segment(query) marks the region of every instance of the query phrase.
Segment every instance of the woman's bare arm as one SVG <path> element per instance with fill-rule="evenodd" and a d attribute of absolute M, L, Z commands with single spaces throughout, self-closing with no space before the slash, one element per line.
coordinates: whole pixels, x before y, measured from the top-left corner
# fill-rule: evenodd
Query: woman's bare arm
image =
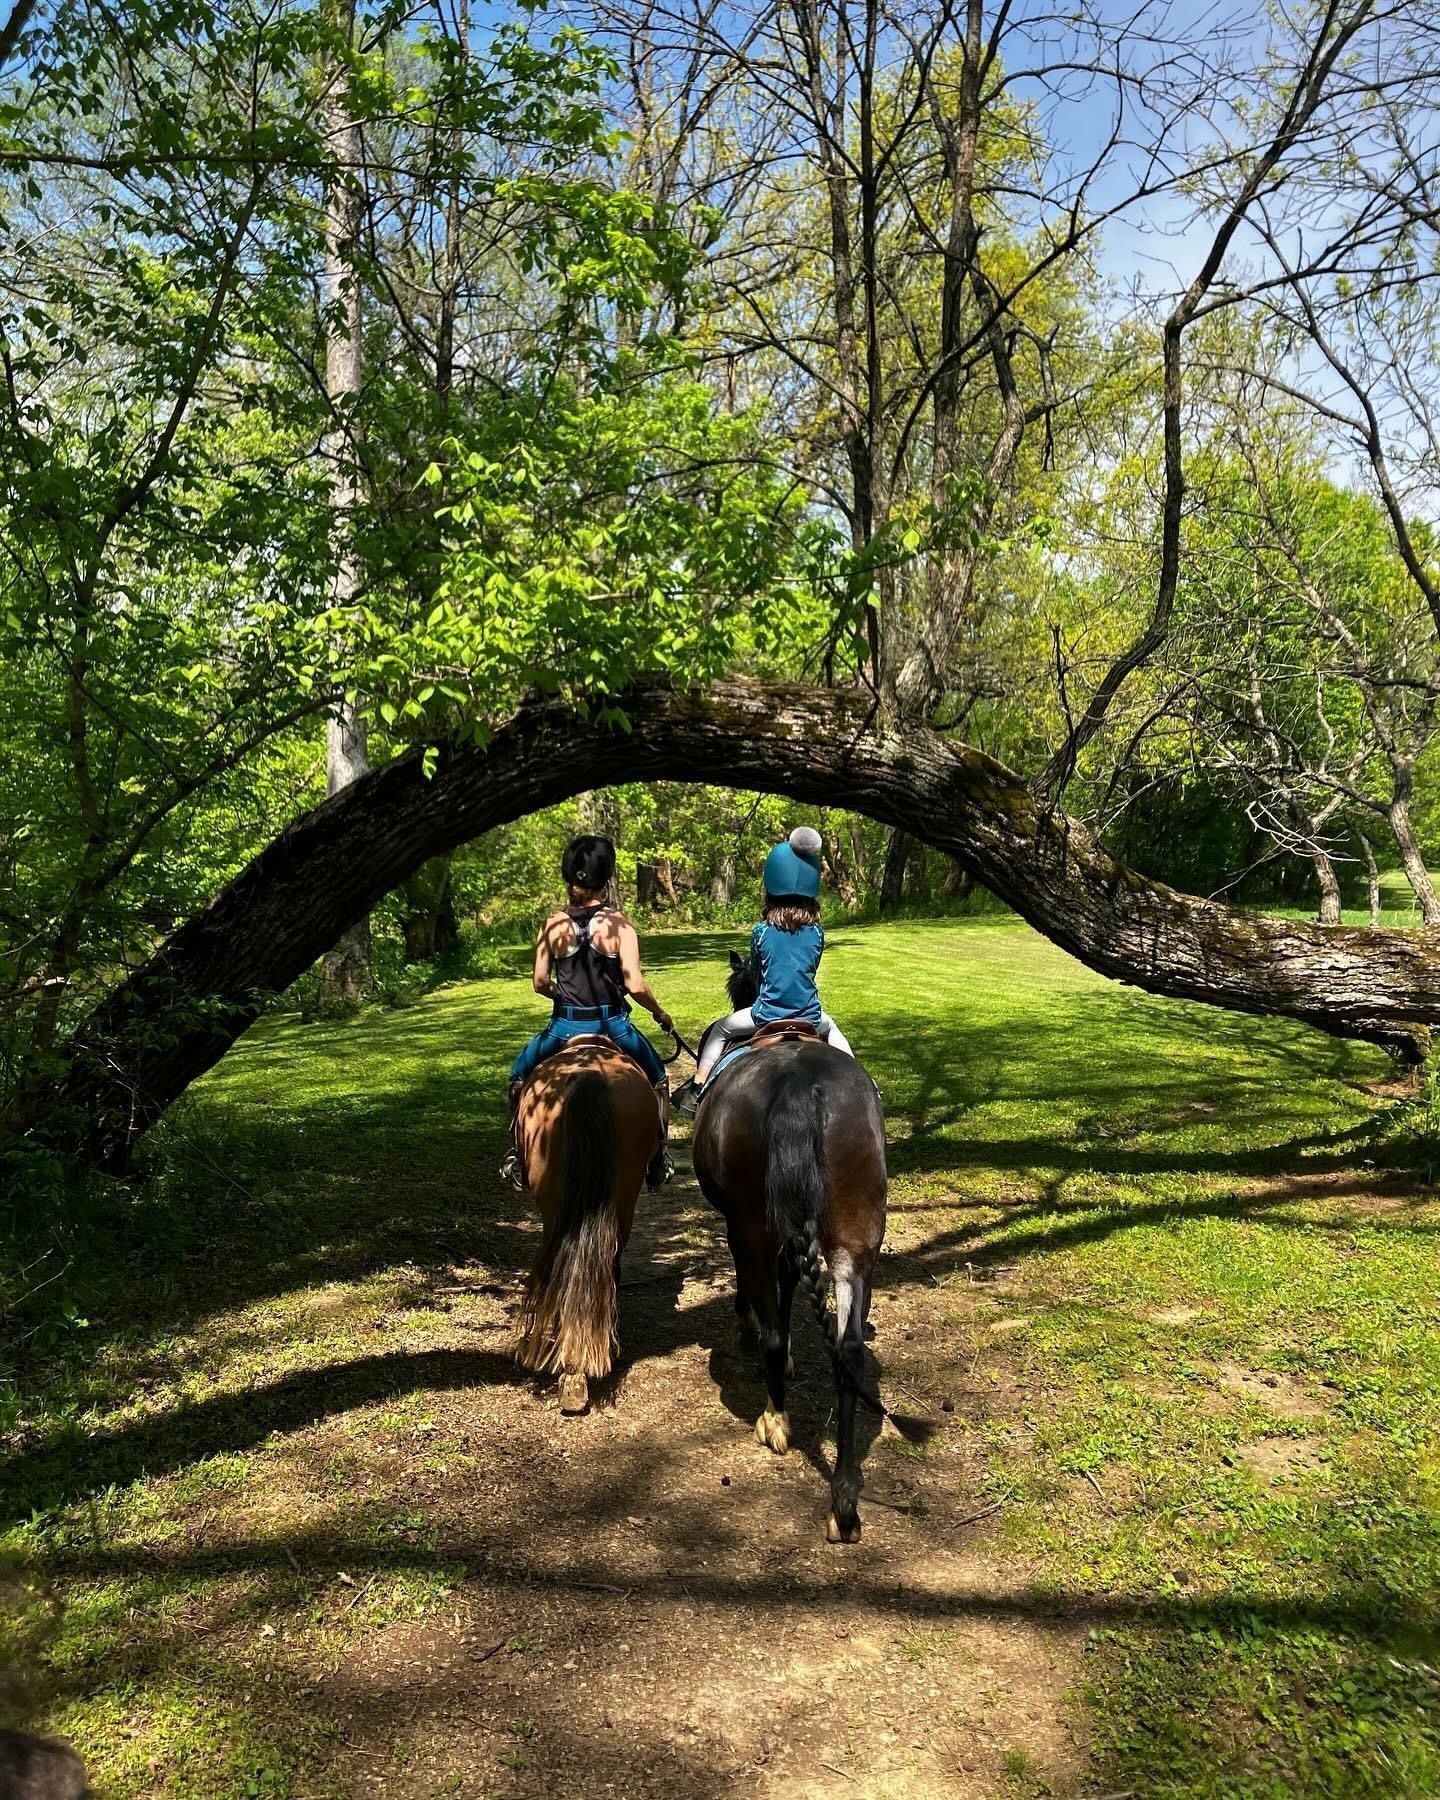
<path fill-rule="evenodd" d="M 626 992 L 637 1002 L 651 1013 L 664 1031 L 673 1030 L 673 1019 L 659 1002 L 641 968 L 638 936 L 632 923 L 622 914 L 612 914 L 617 932 L 617 951 L 620 958 Z"/>
<path fill-rule="evenodd" d="M 561 914 L 548 918 L 537 937 L 533 978 L 533 988 L 539 995 L 553 999 L 554 993 L 552 978 L 554 957 L 558 948 L 557 933 L 565 915 Z"/>

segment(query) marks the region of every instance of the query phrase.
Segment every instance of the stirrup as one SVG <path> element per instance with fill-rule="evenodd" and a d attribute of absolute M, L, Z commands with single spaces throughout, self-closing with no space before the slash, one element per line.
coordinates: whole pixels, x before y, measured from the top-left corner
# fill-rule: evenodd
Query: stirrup
<path fill-rule="evenodd" d="M 528 1180 L 518 1152 L 513 1144 L 503 1158 L 498 1170 L 499 1178 L 515 1191 L 522 1193 L 528 1191 Z"/>
<path fill-rule="evenodd" d="M 698 1108 L 706 1090 L 697 1086 L 693 1075 L 671 1093 L 670 1100 L 671 1110 L 692 1118 L 696 1116 Z"/>
<path fill-rule="evenodd" d="M 662 1147 L 656 1158 L 653 1159 L 646 1172 L 646 1184 L 649 1191 L 656 1191 L 663 1187 L 673 1178 L 675 1171 L 675 1163 L 672 1155 L 667 1147 Z"/>

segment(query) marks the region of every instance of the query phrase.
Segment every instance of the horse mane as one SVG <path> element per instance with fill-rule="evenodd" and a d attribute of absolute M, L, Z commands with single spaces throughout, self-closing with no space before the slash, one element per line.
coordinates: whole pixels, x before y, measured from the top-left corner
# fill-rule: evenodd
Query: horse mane
<path fill-rule="evenodd" d="M 743 961 L 732 951 L 731 962 L 731 971 L 726 984 L 732 1010 L 741 1010 L 752 1005 L 758 994 L 758 987 L 748 961 Z"/>

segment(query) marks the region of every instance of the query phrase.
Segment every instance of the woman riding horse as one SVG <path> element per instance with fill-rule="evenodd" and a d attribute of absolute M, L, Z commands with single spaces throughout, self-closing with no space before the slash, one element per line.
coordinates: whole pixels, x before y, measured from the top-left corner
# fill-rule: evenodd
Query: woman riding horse
<path fill-rule="evenodd" d="M 582 834 L 569 841 L 562 858 L 561 870 L 570 904 L 547 918 L 537 937 L 533 977 L 534 990 L 552 1001 L 552 1018 L 519 1053 L 510 1070 L 509 1097 L 512 1137 L 524 1082 L 544 1060 L 577 1037 L 607 1037 L 640 1066 L 653 1086 L 662 1130 L 646 1177 L 652 1189 L 662 1186 L 674 1172 L 665 1142 L 668 1128 L 668 1078 L 657 1052 L 629 1019 L 631 999 L 650 1011 L 663 1030 L 670 1031 L 674 1021 L 659 1002 L 641 968 L 638 934 L 628 917 L 604 898 L 615 873 L 615 848 L 608 838 Z M 500 1176 L 518 1189 L 524 1186 L 524 1170 L 517 1140 L 501 1163 Z"/>
<path fill-rule="evenodd" d="M 524 1367 L 559 1373 L 561 1411 L 580 1412 L 588 1405 L 587 1378 L 608 1375 L 617 1345 L 616 1317 L 619 1256 L 629 1236 L 641 1180 L 660 1187 L 674 1171 L 666 1146 L 669 1089 L 660 1057 L 629 1019 L 629 997 L 648 1009 L 667 1031 L 673 1024 L 641 971 L 637 933 L 623 913 L 605 903 L 605 892 L 615 872 L 615 846 L 606 838 L 584 835 L 570 841 L 561 862 L 571 904 L 545 921 L 536 944 L 534 988 L 553 1002 L 552 1020 L 523 1049 L 512 1067 L 510 1089 L 512 1147 L 501 1170 L 507 1180 L 536 1194 L 546 1231 L 540 1257 L 529 1281 L 516 1352 Z"/>

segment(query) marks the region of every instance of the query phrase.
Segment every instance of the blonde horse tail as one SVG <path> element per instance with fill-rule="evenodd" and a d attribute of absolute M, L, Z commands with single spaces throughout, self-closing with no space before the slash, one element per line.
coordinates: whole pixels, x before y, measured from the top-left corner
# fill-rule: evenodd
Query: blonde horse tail
<path fill-rule="evenodd" d="M 619 1223 L 614 1198 L 616 1171 L 616 1118 L 609 1080 L 596 1070 L 577 1073 L 563 1098 L 561 1124 L 564 1161 L 563 1192 L 547 1228 L 540 1256 L 529 1282 L 523 1306 L 516 1355 L 523 1366 L 540 1371 L 559 1371 L 599 1378 L 609 1373 L 618 1344 L 614 1264 L 619 1245 Z"/>

